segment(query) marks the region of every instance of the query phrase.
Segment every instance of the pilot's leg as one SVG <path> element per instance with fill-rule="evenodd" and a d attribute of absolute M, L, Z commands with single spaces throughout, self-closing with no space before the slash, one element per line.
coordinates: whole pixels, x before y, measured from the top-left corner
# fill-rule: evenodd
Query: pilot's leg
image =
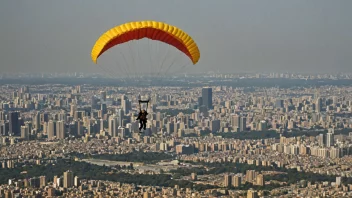
<path fill-rule="evenodd" d="M 146 130 L 146 122 L 148 121 L 144 120 L 143 122 L 144 126 L 144 130 Z"/>
<path fill-rule="evenodd" d="M 143 123 L 141 119 L 140 121 L 140 125 L 139 129 L 140 131 L 143 127 Z"/>

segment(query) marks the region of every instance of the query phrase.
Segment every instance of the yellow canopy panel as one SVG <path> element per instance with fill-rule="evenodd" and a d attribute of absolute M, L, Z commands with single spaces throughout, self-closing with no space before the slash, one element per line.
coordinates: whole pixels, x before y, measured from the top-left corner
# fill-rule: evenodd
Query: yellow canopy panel
<path fill-rule="evenodd" d="M 162 22 L 150 21 L 140 21 L 136 22 L 131 22 L 120 25 L 113 28 L 104 33 L 96 42 L 92 49 L 91 55 L 93 63 L 96 63 L 99 56 L 112 47 L 116 45 L 121 44 L 133 40 L 137 40 L 147 38 L 154 40 L 158 40 L 173 46 L 180 50 L 190 58 L 194 65 L 197 63 L 200 57 L 200 53 L 197 45 L 191 37 L 179 28 L 167 24 Z"/>

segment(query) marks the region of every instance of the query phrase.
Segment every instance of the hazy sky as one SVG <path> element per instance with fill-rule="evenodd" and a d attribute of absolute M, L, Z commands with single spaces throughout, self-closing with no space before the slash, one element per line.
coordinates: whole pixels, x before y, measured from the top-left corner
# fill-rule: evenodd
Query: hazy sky
<path fill-rule="evenodd" d="M 92 63 L 90 55 L 92 47 L 99 36 L 107 30 L 115 26 L 126 22 L 140 20 L 152 20 L 163 21 L 179 27 L 192 36 L 199 46 L 201 57 L 199 62 L 195 69 L 204 71 L 217 70 L 224 72 L 264 71 L 295 72 L 352 72 L 352 0 L 346 0 L 138 0 L 0 0 L 0 72 L 81 72 L 94 72 L 99 71 L 99 67 Z M 117 60 L 112 52 L 99 57 L 100 64 L 108 64 Z M 143 48 L 140 53 L 147 53 L 147 49 Z"/>

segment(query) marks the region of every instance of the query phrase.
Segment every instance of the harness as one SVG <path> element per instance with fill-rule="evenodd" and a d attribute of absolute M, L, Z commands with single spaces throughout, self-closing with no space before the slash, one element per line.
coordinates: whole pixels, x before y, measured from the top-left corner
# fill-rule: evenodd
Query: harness
<path fill-rule="evenodd" d="M 146 113 L 141 113 L 140 118 L 142 120 L 146 120 Z"/>
<path fill-rule="evenodd" d="M 146 103 L 147 105 L 146 109 L 148 109 L 149 100 L 139 100 L 138 103 L 139 101 L 139 106 L 140 110 L 141 114 L 140 112 L 139 119 L 142 120 L 146 120 L 147 119 L 146 114 L 146 112 L 142 113 L 141 107 L 141 103 Z"/>

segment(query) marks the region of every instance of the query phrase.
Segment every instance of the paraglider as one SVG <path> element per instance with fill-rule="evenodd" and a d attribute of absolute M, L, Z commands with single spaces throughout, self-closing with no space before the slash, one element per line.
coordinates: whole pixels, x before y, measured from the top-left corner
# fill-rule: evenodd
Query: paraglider
<path fill-rule="evenodd" d="M 189 35 L 179 28 L 162 22 L 152 21 L 137 21 L 127 23 L 111 28 L 100 36 L 95 43 L 91 51 L 91 59 L 96 65 L 99 57 L 107 51 L 115 46 L 126 43 L 130 43 L 131 41 L 144 39 L 144 38 L 155 41 L 160 41 L 168 46 L 172 46 L 177 49 L 182 56 L 187 58 L 187 62 L 191 62 L 194 66 L 199 61 L 200 57 L 200 53 L 197 45 L 193 39 Z M 139 100 L 140 111 L 137 120 L 139 120 L 140 124 L 139 130 L 146 129 L 147 117 L 148 114 L 146 110 L 141 110 L 141 103 L 146 103 L 148 108 L 149 99 L 148 101 Z M 117 73 L 121 73 L 126 72 L 127 75 L 133 68 L 128 63 L 125 56 L 121 52 L 122 56 L 120 60 L 125 62 L 126 68 L 120 68 Z M 156 76 L 161 76 L 167 73 L 174 64 L 174 60 L 165 71 L 161 69 L 165 59 L 162 60 L 160 67 L 158 63 L 156 64 L 159 69 Z M 152 73 L 154 63 L 151 60 L 151 69 L 146 71 Z M 146 60 L 139 65 L 145 67 Z M 134 66 L 136 60 L 132 57 Z M 157 79 L 155 75 L 151 80 Z M 138 83 L 141 85 L 145 85 L 145 83 Z M 185 64 L 181 69 L 186 66 Z M 135 69 L 134 72 L 138 72 Z"/>

